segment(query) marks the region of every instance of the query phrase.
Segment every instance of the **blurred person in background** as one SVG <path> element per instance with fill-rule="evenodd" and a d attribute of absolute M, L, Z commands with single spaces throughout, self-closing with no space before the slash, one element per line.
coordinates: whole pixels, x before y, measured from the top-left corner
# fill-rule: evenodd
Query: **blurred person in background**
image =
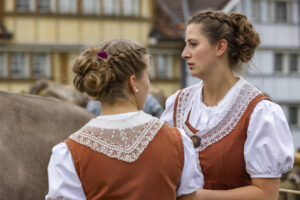
<path fill-rule="evenodd" d="M 162 106 L 153 95 L 149 93 L 147 97 L 145 105 L 143 109 L 143 111 L 147 113 L 152 115 L 153 116 L 160 118 L 160 117 L 164 110 Z"/>

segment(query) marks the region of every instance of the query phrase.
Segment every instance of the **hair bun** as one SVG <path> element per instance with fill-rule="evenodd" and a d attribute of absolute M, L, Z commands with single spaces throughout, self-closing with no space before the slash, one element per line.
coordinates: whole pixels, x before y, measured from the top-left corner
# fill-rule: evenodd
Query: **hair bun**
<path fill-rule="evenodd" d="M 259 35 L 254 29 L 252 25 L 247 19 L 247 18 L 244 14 L 236 12 L 234 12 L 230 14 L 231 21 L 236 33 L 235 41 L 238 46 L 240 60 L 243 62 L 248 62 L 253 57 L 255 50 L 258 46 L 260 43 L 260 39 Z"/>
<path fill-rule="evenodd" d="M 139 79 L 143 74 L 142 72 L 146 69 L 147 65 L 144 55 L 146 55 L 147 51 L 145 47 L 133 41 L 122 39 L 115 39 L 104 42 L 99 45 L 89 47 L 79 56 L 78 56 L 73 65 L 73 71 L 75 75 L 73 82 L 74 86 L 81 92 L 85 92 L 96 99 L 111 104 L 115 103 L 117 99 L 127 99 L 129 94 L 127 90 L 126 82 L 131 75 L 135 75 Z"/>
<path fill-rule="evenodd" d="M 97 48 L 91 48 L 83 52 L 75 61 L 72 68 L 74 73 L 76 74 L 73 82 L 75 87 L 81 92 L 85 92 L 91 96 L 97 96 L 106 92 L 105 88 L 112 77 L 112 71 L 107 67 L 107 63 L 104 60 L 99 58 L 97 54 L 98 50 Z"/>

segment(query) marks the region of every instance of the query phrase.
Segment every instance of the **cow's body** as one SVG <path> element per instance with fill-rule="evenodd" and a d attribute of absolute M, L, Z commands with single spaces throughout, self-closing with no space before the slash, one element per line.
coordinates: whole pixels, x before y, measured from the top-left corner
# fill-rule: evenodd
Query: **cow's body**
<path fill-rule="evenodd" d="M 48 190 L 47 171 L 47 167 L 50 157 L 52 147 L 56 144 L 63 141 L 72 133 L 77 130 L 95 116 L 81 108 L 70 103 L 58 99 L 41 97 L 29 95 L 13 94 L 0 91 L 0 200 L 8 200 L 39 200 L 43 199 Z"/>

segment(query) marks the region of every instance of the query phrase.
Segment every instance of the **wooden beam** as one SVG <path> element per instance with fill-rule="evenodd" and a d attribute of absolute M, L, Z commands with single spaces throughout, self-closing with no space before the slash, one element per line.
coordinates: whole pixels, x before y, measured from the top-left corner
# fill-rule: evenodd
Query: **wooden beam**
<path fill-rule="evenodd" d="M 61 53 L 59 57 L 60 57 L 60 72 L 61 76 L 60 81 L 61 84 L 68 84 L 68 54 L 66 53 Z"/>
<path fill-rule="evenodd" d="M 294 164 L 296 166 L 300 166 L 300 153 L 295 153 L 295 157 Z"/>
<path fill-rule="evenodd" d="M 82 0 L 77 0 L 77 12 L 78 14 L 82 14 L 83 12 L 83 4 Z"/>
<path fill-rule="evenodd" d="M 4 7 L 4 0 L 0 0 L 0 23 L 3 23 L 3 19 Z"/>

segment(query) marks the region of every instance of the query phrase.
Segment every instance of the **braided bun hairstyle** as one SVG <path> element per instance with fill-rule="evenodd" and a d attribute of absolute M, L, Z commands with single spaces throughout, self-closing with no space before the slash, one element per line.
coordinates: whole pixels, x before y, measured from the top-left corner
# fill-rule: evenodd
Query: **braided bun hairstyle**
<path fill-rule="evenodd" d="M 76 58 L 72 69 L 75 74 L 75 77 L 73 81 L 74 86 L 81 92 L 85 92 L 96 99 L 112 104 L 119 98 L 127 98 L 124 88 L 125 88 L 125 82 L 131 75 L 135 75 L 138 79 L 146 68 L 146 64 L 143 56 L 147 54 L 146 48 L 139 44 L 133 41 L 122 39 L 114 39 L 103 43 L 98 46 L 92 46 L 86 49 L 81 55 Z M 102 57 L 97 55 L 99 51 L 104 51 L 107 53 L 107 57 Z"/>
<path fill-rule="evenodd" d="M 188 24 L 202 24 L 200 31 L 206 36 L 211 44 L 216 44 L 219 40 L 223 39 L 227 40 L 228 46 L 228 53 L 229 61 L 231 65 L 233 70 L 240 66 L 242 63 L 246 63 L 251 60 L 253 56 L 256 49 L 260 43 L 260 38 L 258 33 L 254 29 L 251 23 L 248 21 L 246 16 L 242 14 L 237 12 L 233 12 L 228 15 L 221 11 L 206 10 L 198 12 L 189 19 Z"/>

